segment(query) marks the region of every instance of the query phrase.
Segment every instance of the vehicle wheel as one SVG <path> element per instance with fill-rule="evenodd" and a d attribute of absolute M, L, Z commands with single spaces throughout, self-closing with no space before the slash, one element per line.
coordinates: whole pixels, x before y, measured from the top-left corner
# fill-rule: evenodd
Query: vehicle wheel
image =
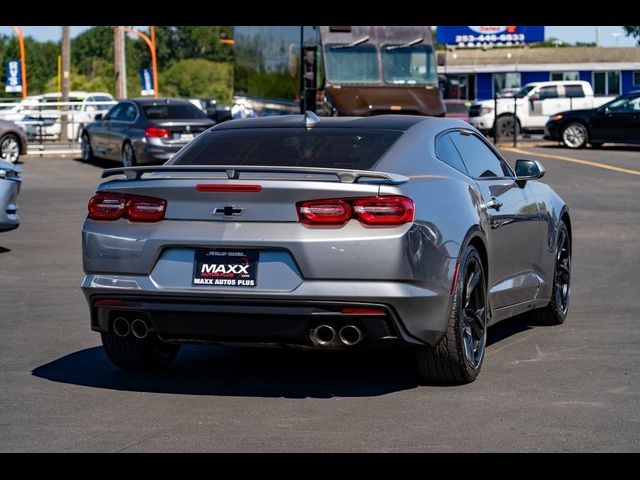
<path fill-rule="evenodd" d="M 583 124 L 579 123 L 569 123 L 563 130 L 561 134 L 562 140 L 565 146 L 575 149 L 584 147 L 588 140 L 588 133 L 586 128 Z"/>
<path fill-rule="evenodd" d="M 6 134 L 0 141 L 0 157 L 4 160 L 14 164 L 18 162 L 19 157 L 20 153 L 20 145 L 18 140 L 16 136 L 12 134 Z"/>
<path fill-rule="evenodd" d="M 561 222 L 558 233 L 558 238 L 556 246 L 554 281 L 554 285 L 552 298 L 549 304 L 544 308 L 533 310 L 530 314 L 537 323 L 547 325 L 557 325 L 561 324 L 565 321 L 568 311 L 570 296 L 571 258 L 571 241 L 565 224 Z"/>
<path fill-rule="evenodd" d="M 137 162 L 136 161 L 135 154 L 131 143 L 127 141 L 124 144 L 122 150 L 122 162 L 124 167 L 131 167 L 136 166 Z"/>
<path fill-rule="evenodd" d="M 592 148 L 598 149 L 603 147 L 603 142 L 593 142 L 590 144 Z"/>
<path fill-rule="evenodd" d="M 93 152 L 91 146 L 89 136 L 85 131 L 81 138 L 81 149 L 82 161 L 85 162 L 92 160 L 93 156 Z"/>
<path fill-rule="evenodd" d="M 494 138 L 499 139 L 513 139 L 514 117 L 513 115 L 505 115 L 500 117 L 496 121 L 495 131 L 494 134 Z M 520 127 L 519 123 L 516 119 L 516 136 L 520 136 Z"/>
<path fill-rule="evenodd" d="M 170 344 L 163 342 L 156 336 L 149 336 L 143 339 L 139 339 L 131 335 L 124 337 L 120 337 L 112 333 L 101 333 L 102 342 L 107 355 L 111 362 L 122 369 L 129 370 L 155 370 L 167 368 L 175 358 L 180 348 L 180 345 Z"/>
<path fill-rule="evenodd" d="M 468 246 L 465 251 L 459 264 L 459 270 L 453 302 L 449 320 L 448 330 L 436 347 L 420 347 L 416 352 L 418 370 L 422 379 L 428 383 L 447 384 L 459 384 L 470 383 L 476 379 L 482 366 L 486 344 L 488 307 L 486 279 L 479 252 L 472 246 Z"/>

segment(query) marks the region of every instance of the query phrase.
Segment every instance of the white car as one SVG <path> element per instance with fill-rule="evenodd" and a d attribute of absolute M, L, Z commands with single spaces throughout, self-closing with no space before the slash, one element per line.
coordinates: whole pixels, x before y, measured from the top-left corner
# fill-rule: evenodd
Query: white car
<path fill-rule="evenodd" d="M 549 117 L 561 111 L 595 108 L 612 100 L 613 96 L 604 97 L 594 96 L 593 90 L 589 82 L 583 81 L 551 81 L 547 82 L 535 82 L 527 84 L 511 97 L 497 98 L 497 111 L 494 99 L 477 102 L 470 107 L 468 121 L 476 128 L 486 133 L 494 131 L 494 120 L 498 137 L 508 137 L 513 135 L 514 108 L 517 120 L 516 133 L 524 131 L 542 131 Z"/>

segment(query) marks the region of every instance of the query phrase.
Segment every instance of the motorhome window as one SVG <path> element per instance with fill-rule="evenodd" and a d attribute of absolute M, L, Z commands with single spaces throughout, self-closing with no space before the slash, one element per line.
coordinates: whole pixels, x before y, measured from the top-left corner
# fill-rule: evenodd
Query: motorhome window
<path fill-rule="evenodd" d="M 352 47 L 347 47 L 337 44 L 328 44 L 325 50 L 325 57 L 327 78 L 330 82 L 337 83 L 373 83 L 379 81 L 379 72 L 377 54 L 375 46 L 371 45 L 363 44 Z"/>
<path fill-rule="evenodd" d="M 418 45 L 407 47 L 403 47 L 399 45 L 385 45 L 382 49 L 382 54 L 383 72 L 385 82 L 393 84 L 432 84 L 437 83 L 437 75 L 435 57 L 431 47 L 424 45 Z"/>

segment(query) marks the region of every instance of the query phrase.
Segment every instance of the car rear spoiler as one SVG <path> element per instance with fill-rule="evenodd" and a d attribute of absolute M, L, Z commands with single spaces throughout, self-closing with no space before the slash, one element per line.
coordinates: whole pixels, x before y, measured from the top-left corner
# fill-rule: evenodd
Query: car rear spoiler
<path fill-rule="evenodd" d="M 161 172 L 166 173 L 180 172 L 182 173 L 225 172 L 229 179 L 240 179 L 240 173 L 246 172 L 265 173 L 323 174 L 336 176 L 341 183 L 355 183 L 364 178 L 368 183 L 401 184 L 409 181 L 408 177 L 397 174 L 373 171 L 309 167 L 261 166 L 232 166 L 228 165 L 214 166 L 197 166 L 167 165 L 165 166 L 153 166 L 129 167 L 106 169 L 102 171 L 102 178 L 120 174 L 124 174 L 128 180 L 139 180 L 144 174 Z"/>

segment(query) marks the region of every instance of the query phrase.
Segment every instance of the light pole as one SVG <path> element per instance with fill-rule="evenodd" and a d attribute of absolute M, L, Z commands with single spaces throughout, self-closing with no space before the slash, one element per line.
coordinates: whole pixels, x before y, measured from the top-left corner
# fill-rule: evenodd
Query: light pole
<path fill-rule="evenodd" d="M 620 34 L 618 33 L 612 33 L 612 36 L 615 38 L 616 42 L 616 47 L 620 46 L 619 45 L 619 40 Z"/>
<path fill-rule="evenodd" d="M 26 59 L 24 43 L 23 33 L 22 29 L 16 26 L 12 26 L 12 28 L 16 34 L 18 39 L 20 52 L 21 64 L 22 88 L 22 94 L 23 98 L 27 98 L 27 87 L 26 64 Z"/>
<path fill-rule="evenodd" d="M 157 68 L 156 53 L 155 30 L 155 26 L 150 26 L 151 39 L 146 35 L 140 31 L 124 27 L 117 27 L 119 30 L 136 35 L 144 40 L 150 48 L 152 64 L 153 79 L 154 91 L 154 95 L 157 99 L 159 97 Z"/>

